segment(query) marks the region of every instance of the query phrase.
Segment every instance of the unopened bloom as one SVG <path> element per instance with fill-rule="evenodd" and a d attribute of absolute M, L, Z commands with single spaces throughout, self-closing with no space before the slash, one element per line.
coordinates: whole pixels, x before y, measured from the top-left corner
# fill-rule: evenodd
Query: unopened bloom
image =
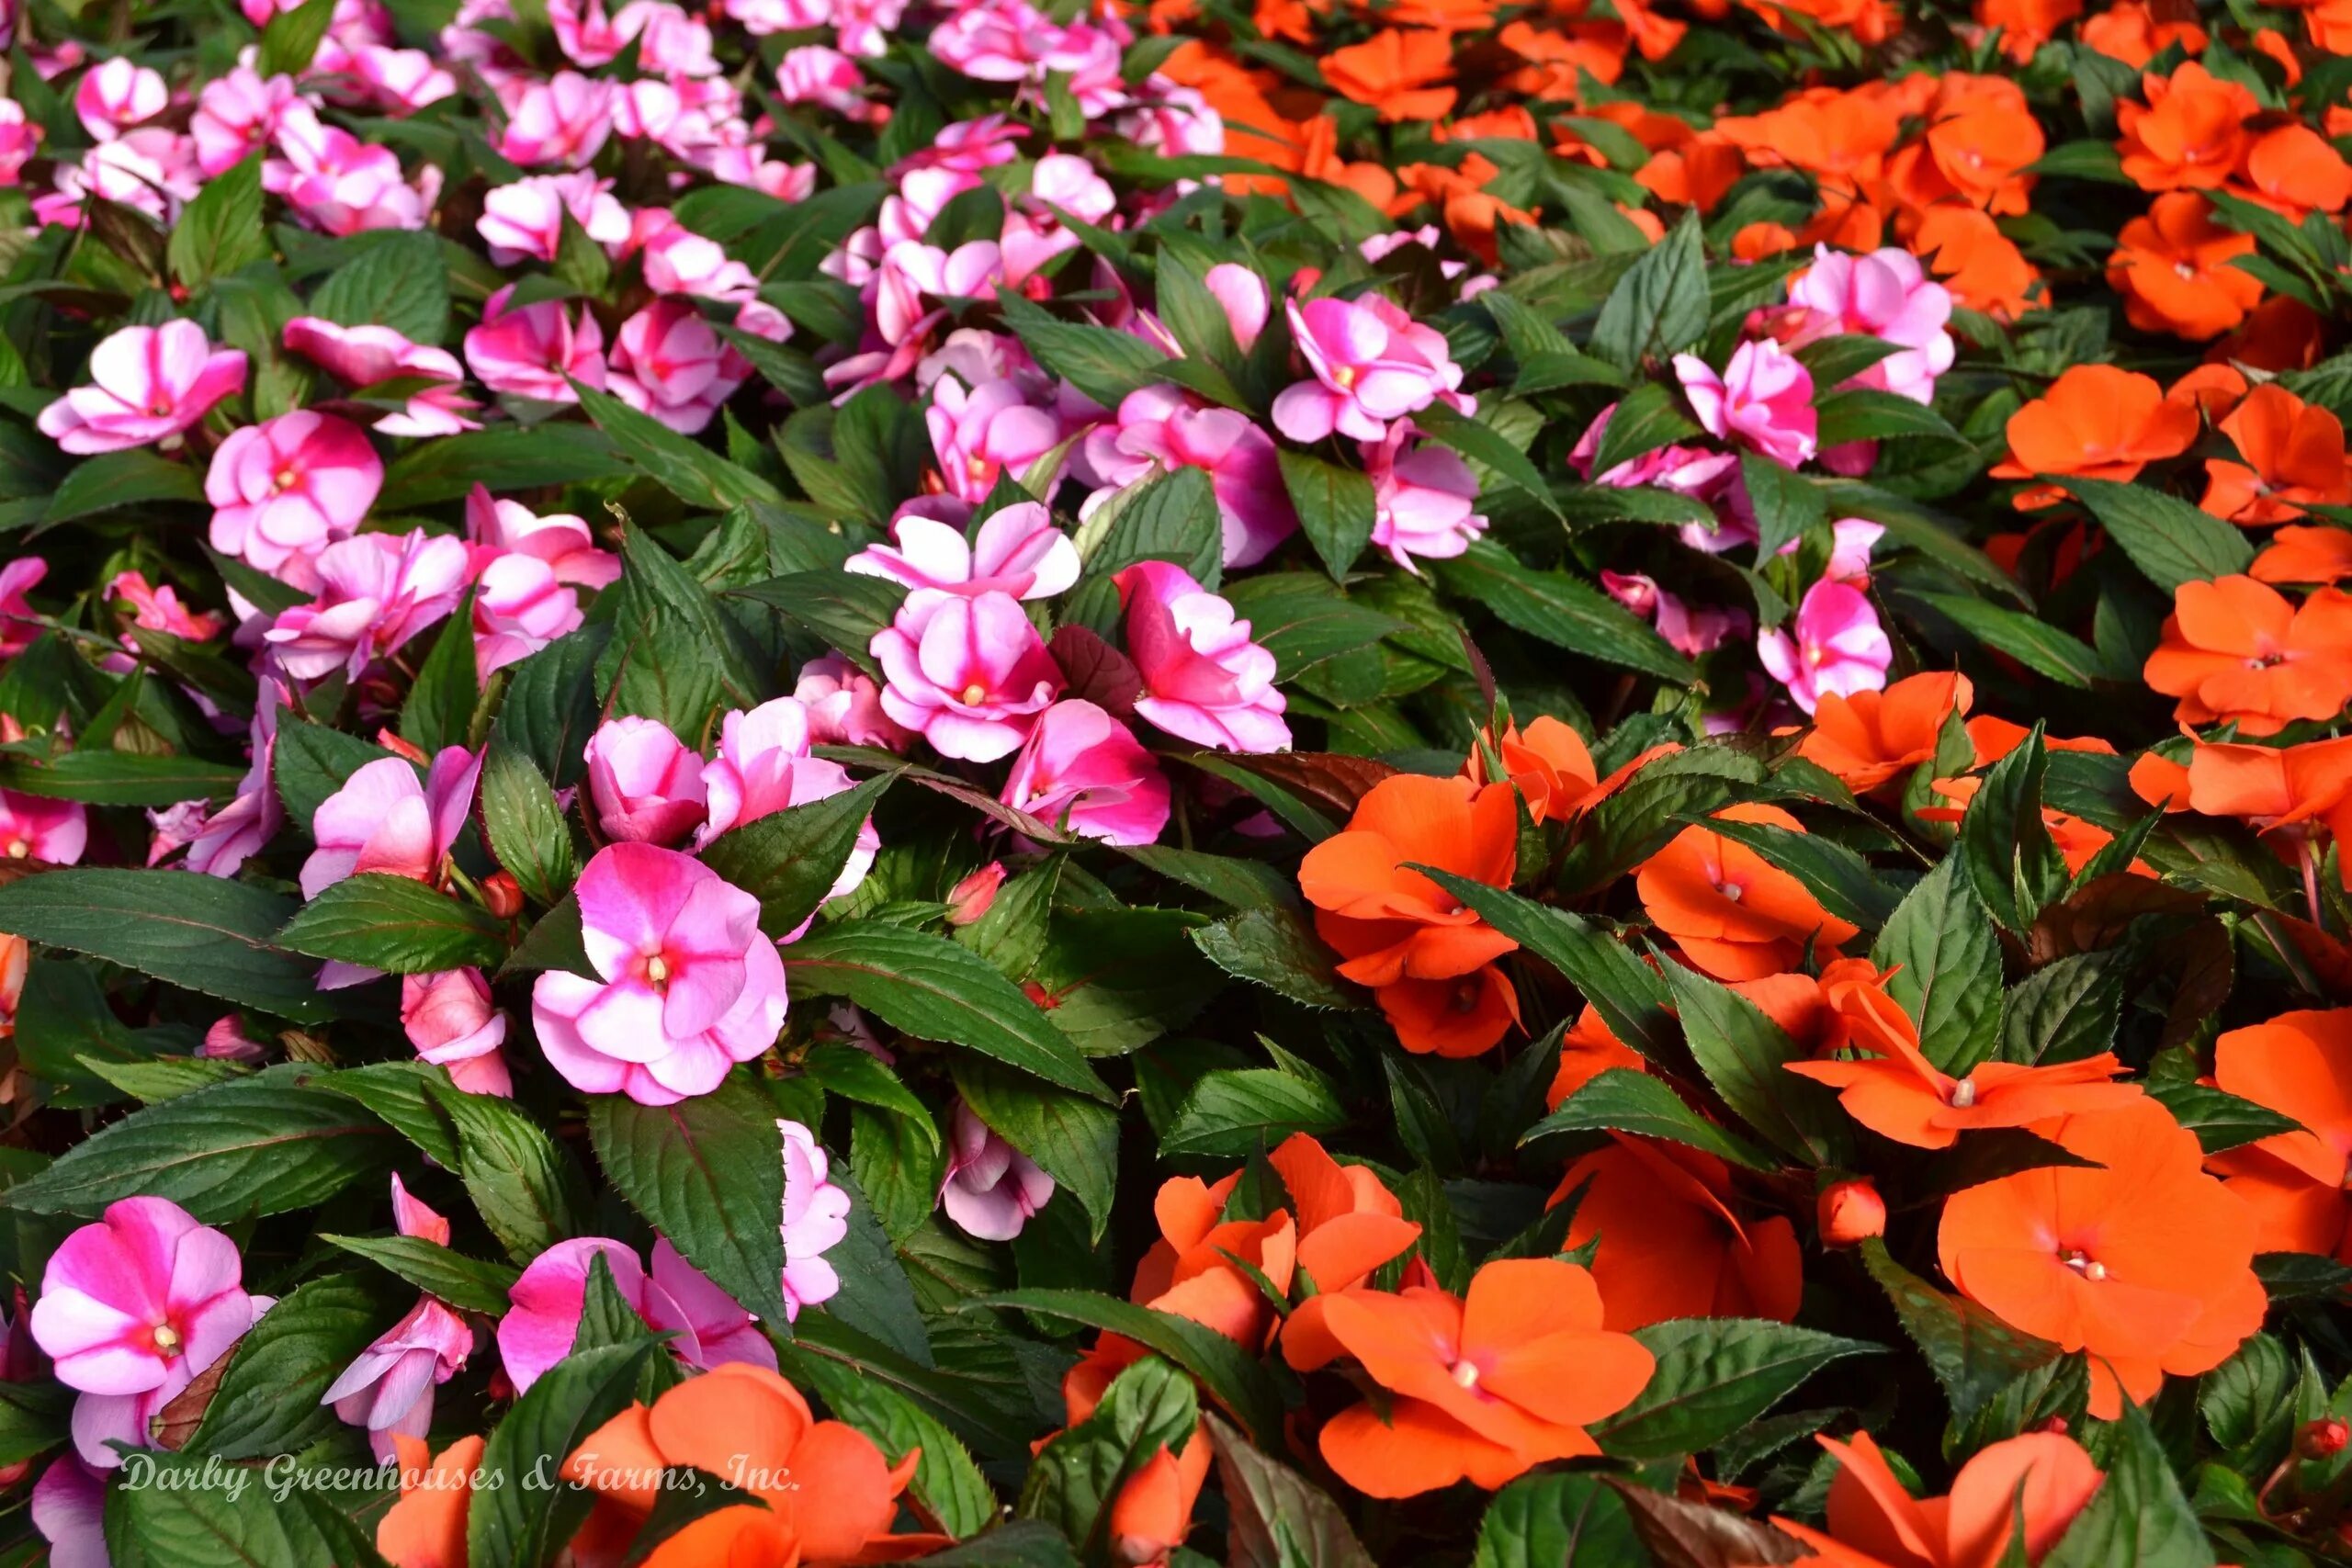
<path fill-rule="evenodd" d="M 967 1234 L 979 1240 L 1008 1241 L 1018 1235 L 1028 1221 L 1055 1193 L 1055 1181 L 972 1111 L 967 1103 L 957 1102 L 951 1124 L 949 1158 L 939 1198 L 949 1218 Z"/>
<path fill-rule="evenodd" d="M 1056 596 L 1076 583 L 1081 567 L 1073 542 L 1055 525 L 1046 506 L 1035 502 L 1018 502 L 997 511 L 980 523 L 974 537 L 945 522 L 905 512 L 890 525 L 895 545 L 871 545 L 844 563 L 848 571 L 899 582 L 912 589 L 934 589 L 968 597 L 997 591 L 1023 600 Z"/>
<path fill-rule="evenodd" d="M 379 873 L 432 882 L 468 819 L 479 778 L 481 760 L 461 747 L 449 747 L 436 755 L 424 782 L 406 760 L 389 756 L 362 765 L 318 807 L 311 825 L 317 847 L 302 866 L 300 879 L 305 898 L 315 898 L 325 887 L 354 874 Z"/>
<path fill-rule="evenodd" d="M 1042 713 L 1014 762 L 1001 795 L 1005 804 L 1079 835 L 1121 844 L 1155 843 L 1170 814 L 1170 788 L 1156 760 L 1118 720 L 1090 701 L 1072 699 L 1055 703 Z"/>
<path fill-rule="evenodd" d="M 666 1238 L 656 1240 L 650 1274 L 635 1252 L 616 1240 L 591 1235 L 560 1242 L 537 1255 L 509 1291 L 510 1307 L 498 1322 L 496 1337 L 503 1368 L 519 1393 L 570 1353 L 581 1323 L 593 1261 L 602 1257 L 618 1295 L 654 1331 L 670 1335 L 669 1347 L 685 1364 L 706 1370 L 740 1361 L 773 1369 L 775 1355 L 747 1313 L 681 1256 Z"/>
<path fill-rule="evenodd" d="M 1263 277 L 1253 269 L 1233 263 L 1220 263 L 1208 269 L 1203 280 L 1206 288 L 1224 310 L 1238 346 L 1246 354 L 1252 349 L 1269 317 L 1269 292 Z"/>
<path fill-rule="evenodd" d="M 204 489 L 215 510 L 209 530 L 212 547 L 305 586 L 318 581 L 314 561 L 325 546 L 354 535 L 382 487 L 383 467 L 362 430 L 339 417 L 300 410 L 233 432 L 214 453 Z"/>
<path fill-rule="evenodd" d="M 465 545 L 451 536 L 418 531 L 405 536 L 372 533 L 341 540 L 318 553 L 315 569 L 321 586 L 317 599 L 282 611 L 265 636 L 281 669 L 296 680 L 318 680 L 340 669 L 355 680 L 372 661 L 390 656 L 423 631 L 448 616 L 458 606 L 465 585 L 468 563 Z"/>
<path fill-rule="evenodd" d="M 176 319 L 159 327 L 128 326 L 109 335 L 92 352 L 89 367 L 92 384 L 72 389 L 42 411 L 37 423 L 68 453 L 88 455 L 127 449 L 175 438 L 199 421 L 217 401 L 243 389 L 249 362 L 242 350 L 213 350 L 200 325 Z"/>
<path fill-rule="evenodd" d="M 1286 699 L 1273 687 L 1277 666 L 1271 652 L 1250 640 L 1250 622 L 1236 619 L 1230 602 L 1205 590 L 1178 565 L 1148 560 L 1125 569 L 1114 579 L 1125 610 L 1125 642 L 1147 690 L 1135 705 L 1137 714 L 1171 735 L 1216 749 L 1254 753 L 1288 750 L 1292 737 L 1283 717 Z"/>
<path fill-rule="evenodd" d="M 465 968 L 424 975 L 403 976 L 400 1013 L 402 1028 L 422 1060 L 447 1066 L 452 1083 L 462 1091 L 504 1098 L 512 1094 L 512 1080 L 500 1049 L 509 1030 L 506 1014 L 492 1004 L 489 985 L 478 969 Z"/>
<path fill-rule="evenodd" d="M 1866 1177 L 1836 1181 L 1820 1192 L 1816 1203 L 1817 1227 L 1825 1246 L 1835 1247 L 1851 1247 L 1869 1237 L 1884 1235 L 1887 1207 L 1873 1183 Z"/>
<path fill-rule="evenodd" d="M 1315 379 L 1292 385 L 1277 397 L 1272 413 L 1278 431 L 1294 441 L 1311 444 L 1336 432 L 1360 441 L 1378 441 L 1387 434 L 1387 422 L 1419 411 L 1442 400 L 1467 413 L 1469 400 L 1458 392 L 1462 375 L 1441 332 L 1416 322 L 1395 303 L 1374 294 L 1353 301 L 1327 297 L 1286 306 L 1296 344 Z"/>
<path fill-rule="evenodd" d="M 1849 696 L 1860 691 L 1883 689 L 1894 649 L 1867 596 L 1849 583 L 1824 579 L 1807 590 L 1789 629 L 1775 628 L 1758 634 L 1758 657 L 1767 671 L 1787 689 L 1792 701 L 1808 714 L 1815 710 L 1824 694 Z"/>
<path fill-rule="evenodd" d="M 704 820 L 706 811 L 702 760 L 656 718 L 627 716 L 605 722 L 592 736 L 585 750 L 590 794 L 603 835 L 616 841 L 666 844 L 679 840 Z"/>
<path fill-rule="evenodd" d="M 1017 750 L 1039 714 L 1063 688 L 1063 676 L 1017 599 L 995 590 L 969 598 L 931 590 L 910 592 L 890 626 L 875 635 L 869 649 L 888 680 L 879 700 L 889 718 L 922 735 L 942 754 L 966 761 L 991 761 Z"/>
<path fill-rule="evenodd" d="M 951 888 L 946 899 L 948 908 L 945 918 L 948 924 L 959 927 L 974 924 L 987 914 L 1005 879 L 1006 874 L 1002 862 L 992 860 L 978 869 L 965 875 Z"/>
<path fill-rule="evenodd" d="M 733 1064 L 755 1057 L 775 1042 L 786 1011 L 786 976 L 775 943 L 759 930 L 760 902 L 691 858 L 650 844 L 624 842 L 607 845 L 590 861 L 574 890 L 582 917 L 584 950 L 599 978 L 550 970 L 537 978 L 533 994 L 533 1021 L 548 1059 L 574 1088 L 587 1093 L 625 1092 L 642 1105 L 665 1105 L 714 1090 Z"/>
<path fill-rule="evenodd" d="M 1743 342 L 1721 376 L 1694 355 L 1677 355 L 1673 369 L 1701 424 L 1715 437 L 1736 442 L 1792 469 L 1812 458 L 1816 452 L 1818 419 L 1812 402 L 1814 389 L 1810 371 L 1778 344 L 1769 339 Z"/>

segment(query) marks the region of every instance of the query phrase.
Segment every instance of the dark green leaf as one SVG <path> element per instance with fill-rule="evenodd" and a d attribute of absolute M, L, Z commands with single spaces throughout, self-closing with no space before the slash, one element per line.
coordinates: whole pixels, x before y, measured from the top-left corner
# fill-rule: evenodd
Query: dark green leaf
<path fill-rule="evenodd" d="M 639 1367 L 657 1348 L 650 1337 L 630 1344 L 607 1346 L 579 1352 L 557 1364 L 534 1382 L 491 1434 L 466 1519 L 469 1562 L 536 1568 L 552 1561 L 584 1519 L 590 1494 L 549 1488 L 548 1482 L 585 1438 L 630 1404 Z"/>
<path fill-rule="evenodd" d="M 494 739 L 485 752 L 480 783 L 481 808 L 491 851 L 528 898 L 550 907 L 567 894 L 576 874 L 572 839 L 548 780 L 518 746 L 503 739 Z"/>
<path fill-rule="evenodd" d="M 1450 593 L 1483 605 L 1504 623 L 1531 637 L 1571 652 L 1685 685 L 1696 678 L 1691 665 L 1652 630 L 1598 588 L 1568 574 L 1526 568 L 1500 546 L 1481 541 L 1462 557 L 1432 564 L 1440 581 Z"/>
<path fill-rule="evenodd" d="M 1590 1427 L 1607 1453 L 1630 1459 L 1661 1459 L 1705 1450 L 1763 1414 L 1814 1372 L 1839 1359 L 1879 1352 L 1882 1347 L 1784 1324 L 1757 1319 L 1708 1317 L 1668 1320 L 1639 1329 L 1634 1335 L 1657 1358 L 1655 1374 L 1633 1404 Z"/>
<path fill-rule="evenodd" d="M 1358 469 L 1344 468 L 1314 455 L 1284 449 L 1279 455 L 1284 486 L 1300 520 L 1301 529 L 1333 581 L 1343 581 L 1369 541 L 1376 521 L 1374 490 L 1369 479 Z"/>
<path fill-rule="evenodd" d="M 1882 970 L 1894 969 L 1885 988 L 1918 1023 L 1923 1053 L 1942 1070 L 1960 1075 L 1990 1056 L 1996 1047 L 2000 1022 L 2002 964 L 1998 936 L 1954 857 L 1949 857 L 1913 887 L 1882 931 L 1871 953 L 1871 962 Z"/>
<path fill-rule="evenodd" d="M 224 1371 L 185 1451 L 234 1460 L 300 1451 L 337 1428 L 338 1417 L 319 1401 L 329 1386 L 398 1314 L 389 1297 L 348 1275 L 335 1275 L 308 1281 L 269 1308 L 230 1352 Z"/>
<path fill-rule="evenodd" d="M 2168 594 L 2185 581 L 2205 581 L 2245 572 L 2253 561 L 2253 547 L 2245 531 L 2156 490 L 2139 485 L 2070 477 L 2058 481 L 2085 503 L 2144 576 Z"/>
<path fill-rule="evenodd" d="M 825 900 L 854 852 L 857 839 L 876 804 L 895 775 L 884 773 L 840 794 L 781 810 L 737 826 L 704 848 L 699 858 L 725 879 L 762 900 L 762 931 L 780 941 L 804 923 Z"/>
<path fill-rule="evenodd" d="M 424 1238 L 401 1235 L 359 1237 L 321 1233 L 322 1241 L 375 1263 L 404 1281 L 458 1309 L 492 1315 L 503 1314 L 510 1306 L 509 1292 L 519 1273 L 514 1268 L 469 1258 Z"/>
<path fill-rule="evenodd" d="M 1661 359 L 1691 347 L 1707 330 L 1709 296 L 1699 218 L 1695 211 L 1688 212 L 1665 239 L 1644 253 L 1610 292 L 1594 324 L 1590 343 L 1592 353 L 1623 371 L 1634 371 L 1647 358 Z"/>
<path fill-rule="evenodd" d="M 467 966 L 495 968 L 505 953 L 503 923 L 481 907 L 436 893 L 424 884 L 396 874 L 368 872 L 331 885 L 296 914 L 278 933 L 278 943 L 290 951 L 398 974 L 429 974 Z"/>
<path fill-rule="evenodd" d="M 1761 1172 L 1776 1168 L 1771 1157 L 1744 1140 L 1705 1120 L 1685 1103 L 1664 1080 L 1642 1071 L 1612 1067 L 1598 1074 L 1523 1136 L 1522 1145 L 1561 1132 L 1612 1130 L 1663 1139 L 1709 1152 L 1733 1164 Z"/>

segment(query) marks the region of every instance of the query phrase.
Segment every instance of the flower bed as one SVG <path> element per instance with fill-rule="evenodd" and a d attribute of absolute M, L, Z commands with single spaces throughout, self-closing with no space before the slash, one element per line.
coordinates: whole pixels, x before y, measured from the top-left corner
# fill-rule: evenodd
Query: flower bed
<path fill-rule="evenodd" d="M 1165 1563 L 2151 1568 L 2314 1563 L 2352 1553 L 2352 883 L 2351 598 L 2352 7 L 1838 0 L 1261 1 L 311 0 L 90 7 L 0 3 L 0 851 L 3 1556 L 73 1568 Z"/>

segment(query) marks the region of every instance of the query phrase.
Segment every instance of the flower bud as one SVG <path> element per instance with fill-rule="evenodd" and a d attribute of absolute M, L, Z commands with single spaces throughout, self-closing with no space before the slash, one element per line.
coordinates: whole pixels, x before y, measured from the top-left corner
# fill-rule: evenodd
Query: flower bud
<path fill-rule="evenodd" d="M 516 879 L 508 872 L 501 870 L 483 878 L 479 885 L 485 908 L 502 919 L 511 919 L 521 913 L 525 902 Z"/>
<path fill-rule="evenodd" d="M 2295 1447 L 2298 1457 L 2309 1461 L 2324 1460 L 2338 1454 L 2352 1441 L 2352 1426 L 2341 1417 L 2324 1416 L 2304 1424 L 2297 1434 Z"/>
<path fill-rule="evenodd" d="M 1854 1179 L 1835 1182 L 1821 1192 L 1817 1201 L 1817 1223 L 1821 1238 L 1827 1247 L 1853 1247 L 1867 1238 L 1883 1235 L 1886 1219 L 1885 1201 L 1869 1179 Z"/>
<path fill-rule="evenodd" d="M 961 879 L 948 893 L 946 920 L 949 925 L 958 927 L 973 924 L 985 916 L 991 906 L 1005 878 L 1005 871 L 1001 862 L 992 861 Z"/>

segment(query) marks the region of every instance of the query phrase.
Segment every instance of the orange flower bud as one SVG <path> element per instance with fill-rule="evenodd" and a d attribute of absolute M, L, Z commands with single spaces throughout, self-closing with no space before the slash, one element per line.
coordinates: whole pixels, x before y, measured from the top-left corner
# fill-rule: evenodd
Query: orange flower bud
<path fill-rule="evenodd" d="M 512 919 L 521 912 L 524 903 L 523 895 L 515 879 L 510 873 L 501 870 L 483 878 L 480 885 L 485 907 L 494 915 L 502 919 Z"/>
<path fill-rule="evenodd" d="M 1836 1182 L 1823 1190 L 1817 1201 L 1817 1224 L 1824 1244 L 1834 1248 L 1854 1246 L 1866 1238 L 1883 1235 L 1887 1213 L 1883 1200 L 1870 1179 L 1853 1179 Z"/>

